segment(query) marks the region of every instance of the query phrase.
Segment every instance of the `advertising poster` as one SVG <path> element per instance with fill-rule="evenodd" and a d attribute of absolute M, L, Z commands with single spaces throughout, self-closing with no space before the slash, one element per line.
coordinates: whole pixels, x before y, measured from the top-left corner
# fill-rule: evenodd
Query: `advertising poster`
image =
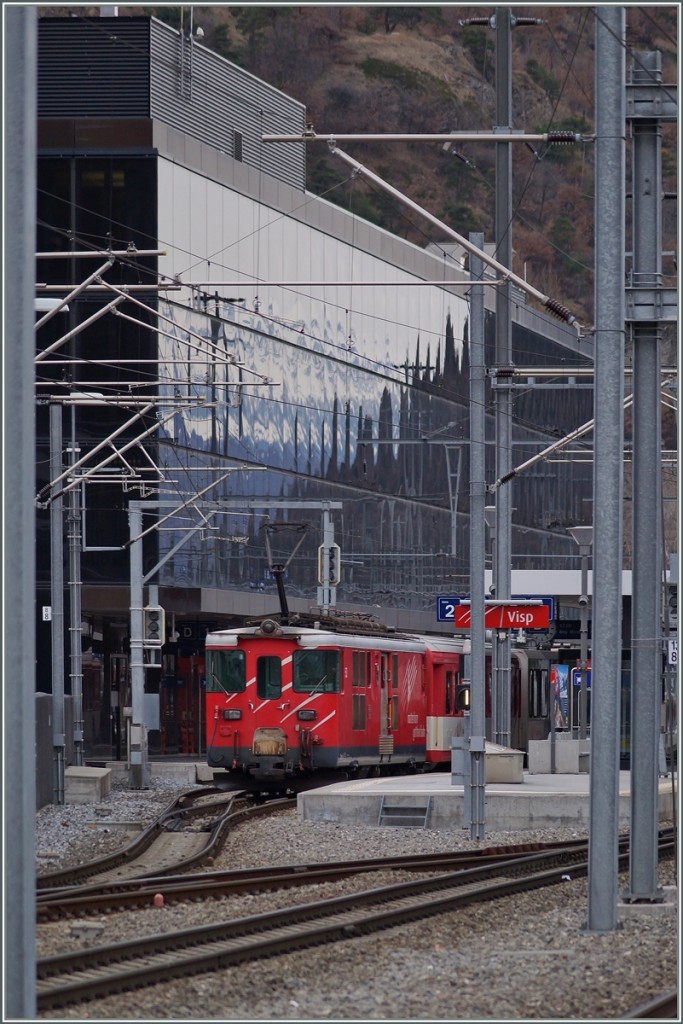
<path fill-rule="evenodd" d="M 551 669 L 551 686 L 554 690 L 555 704 L 555 728 L 561 730 L 569 728 L 569 665 L 553 665 Z"/>

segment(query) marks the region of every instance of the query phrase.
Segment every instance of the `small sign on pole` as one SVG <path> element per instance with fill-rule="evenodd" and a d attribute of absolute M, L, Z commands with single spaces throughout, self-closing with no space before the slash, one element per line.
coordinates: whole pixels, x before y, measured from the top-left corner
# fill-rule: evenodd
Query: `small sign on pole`
<path fill-rule="evenodd" d="M 677 637 L 672 639 L 668 639 L 667 644 L 667 661 L 669 666 L 673 667 L 677 666 Z"/>
<path fill-rule="evenodd" d="M 51 606 L 42 606 L 42 621 L 47 622 L 52 622 L 52 610 Z"/>

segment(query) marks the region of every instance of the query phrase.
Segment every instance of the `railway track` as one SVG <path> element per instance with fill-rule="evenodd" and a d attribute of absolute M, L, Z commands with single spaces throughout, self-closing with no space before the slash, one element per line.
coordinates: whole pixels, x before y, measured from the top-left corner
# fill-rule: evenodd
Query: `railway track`
<path fill-rule="evenodd" d="M 539 852 L 471 868 L 368 890 L 348 896 L 299 905 L 250 917 L 39 959 L 37 965 L 37 1004 L 41 1012 L 150 985 L 170 977 L 187 976 L 300 949 L 356 937 L 492 899 L 563 882 L 570 870 L 572 879 L 586 874 L 588 865 L 586 853 L 574 848 Z M 660 837 L 660 856 L 675 853 L 675 838 Z M 628 851 L 619 853 L 622 866 L 628 865 Z"/>
<path fill-rule="evenodd" d="M 678 1015 L 678 990 L 671 990 L 637 1007 L 625 1014 L 623 1019 L 680 1019 Z"/>
<path fill-rule="evenodd" d="M 222 792 L 213 786 L 189 791 L 179 796 L 130 843 L 113 853 L 88 863 L 37 876 L 38 900 L 44 894 L 62 892 L 85 883 L 102 886 L 126 880 L 165 875 L 198 866 L 219 851 L 229 829 L 247 818 L 270 813 L 292 805 L 289 799 L 256 802 L 253 796 L 241 791 Z"/>
<path fill-rule="evenodd" d="M 340 880 L 351 875 L 384 871 L 443 872 L 461 870 L 535 853 L 574 849 L 584 853 L 586 849 L 585 841 L 577 840 L 574 844 L 546 843 L 528 843 L 447 854 L 411 855 L 320 863 L 313 863 L 190 874 L 160 875 L 106 880 L 85 885 L 44 889 L 37 893 L 37 920 L 41 922 L 96 913 L 104 913 L 150 905 L 156 895 L 162 895 L 166 904 L 190 899 L 223 897 L 237 894 L 280 889 Z"/>

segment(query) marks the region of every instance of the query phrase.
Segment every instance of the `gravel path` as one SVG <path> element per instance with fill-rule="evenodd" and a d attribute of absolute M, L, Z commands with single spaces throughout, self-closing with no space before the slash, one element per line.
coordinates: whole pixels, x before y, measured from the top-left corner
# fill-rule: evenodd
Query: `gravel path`
<path fill-rule="evenodd" d="M 365 937 L 156 986 L 126 996 L 101 999 L 80 1007 L 50 1012 L 50 1019 L 95 1020 L 358 1020 L 586 1020 L 619 1019 L 634 1006 L 676 986 L 678 977 L 679 922 L 677 904 L 630 911 L 620 928 L 607 934 L 586 933 L 587 880 L 577 878 L 543 892 L 503 898 L 487 908 L 475 907 Z M 298 821 L 295 808 L 234 829 L 212 869 L 232 868 L 466 849 L 519 842 L 521 833 L 489 833 L 482 842 L 470 840 L 466 832 L 356 826 Z M 204 923 L 226 921 L 265 910 L 386 884 L 398 876 L 347 879 L 342 888 L 326 884 L 275 893 L 118 913 L 88 921 L 102 924 L 100 935 L 87 939 L 77 935 L 77 922 L 49 923 L 38 927 L 38 956 Z M 36 816 L 37 870 L 42 873 L 120 847 L 127 835 L 112 823 L 126 821 L 149 822 L 182 788 L 170 779 L 154 777 L 151 790 L 134 793 L 115 780 L 110 800 L 100 805 L 45 807 Z M 580 836 L 582 831 L 559 829 L 522 833 L 527 841 Z M 676 862 L 662 862 L 658 879 L 660 886 L 676 886 Z"/>

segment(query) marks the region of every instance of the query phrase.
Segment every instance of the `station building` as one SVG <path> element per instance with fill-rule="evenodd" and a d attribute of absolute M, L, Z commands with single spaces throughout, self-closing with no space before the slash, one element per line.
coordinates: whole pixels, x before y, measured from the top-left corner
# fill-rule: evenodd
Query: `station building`
<path fill-rule="evenodd" d="M 305 145 L 263 142 L 264 134 L 301 134 L 306 128 L 306 107 L 151 16 L 45 18 L 39 20 L 37 296 L 63 297 L 99 269 L 100 275 L 38 329 L 37 691 L 51 691 L 51 629 L 40 613 L 53 602 L 50 531 L 55 477 L 64 473 L 66 524 L 64 605 L 81 640 L 84 747 L 87 757 L 115 758 L 123 752 L 122 712 L 129 698 L 131 571 L 142 573 L 146 603 L 164 608 L 166 643 L 146 671 L 151 751 L 202 753 L 203 638 L 207 630 L 280 610 L 275 566 L 280 565 L 290 611 L 306 611 L 321 603 L 320 547 L 339 544 L 340 582 L 322 597 L 340 609 L 372 613 L 397 629 L 448 630 L 435 616 L 437 595 L 469 592 L 469 378 L 467 268 L 454 242 L 437 238 L 418 247 L 307 191 Z M 541 573 L 550 594 L 553 574 L 578 569 L 578 552 L 567 528 L 591 520 L 592 464 L 545 460 L 513 481 L 512 569 Z M 593 417 L 591 389 L 528 387 L 513 393 L 513 459 L 519 464 Z M 591 342 L 527 303 L 523 292 L 512 291 L 512 362 L 519 367 L 591 367 Z M 487 382 L 487 481 L 495 474 L 494 394 Z M 486 362 L 493 366 L 495 343 L 494 289 L 486 289 Z M 142 518 L 143 568 L 131 570 L 132 510 Z M 574 600 L 557 592 L 557 617 L 579 622 Z M 119 253 L 103 271 L 107 252 Z"/>

